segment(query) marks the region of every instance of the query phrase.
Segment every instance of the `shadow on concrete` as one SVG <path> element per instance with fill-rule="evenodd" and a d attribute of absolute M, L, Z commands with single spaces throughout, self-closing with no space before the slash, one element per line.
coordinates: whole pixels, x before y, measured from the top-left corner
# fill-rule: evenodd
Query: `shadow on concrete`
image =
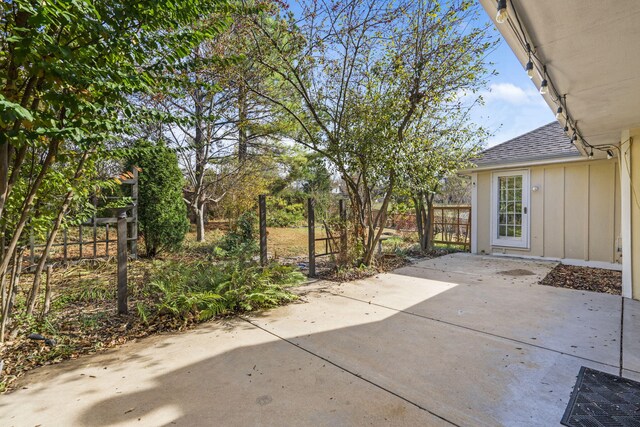
<path fill-rule="evenodd" d="M 614 303 L 593 294 L 550 288 L 504 284 L 455 283 L 456 277 L 450 276 L 447 282 L 429 279 L 424 273 L 403 269 L 396 274 L 384 275 L 380 281 L 344 285 L 308 304 L 296 304 L 251 317 L 251 323 L 234 324 L 239 340 L 229 351 L 217 352 L 214 341 L 206 343 L 215 355 L 185 366 L 175 359 L 176 369 L 163 369 L 152 375 L 151 385 L 142 383 L 139 389 L 116 394 L 92 404 L 77 420 L 78 425 L 97 426 L 134 423 L 161 425 L 433 425 L 447 421 L 460 425 L 558 425 L 581 365 L 616 373 L 620 353 L 608 348 L 615 340 L 615 313 L 606 312 Z M 414 288 L 409 293 L 400 276 L 411 278 Z M 191 333 L 204 337 L 214 332 L 208 327 Z M 262 337 L 252 346 L 251 336 Z"/>

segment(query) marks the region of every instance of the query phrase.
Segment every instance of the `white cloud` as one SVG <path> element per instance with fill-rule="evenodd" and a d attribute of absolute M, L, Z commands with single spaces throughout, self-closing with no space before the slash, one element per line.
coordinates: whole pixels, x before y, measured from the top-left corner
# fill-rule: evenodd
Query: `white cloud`
<path fill-rule="evenodd" d="M 496 102 L 505 102 L 514 105 L 518 105 L 537 104 L 544 103 L 542 96 L 536 91 L 531 89 L 527 90 L 524 89 L 511 83 L 495 83 L 490 85 L 489 90 L 484 92 L 482 95 L 487 103 Z"/>
<path fill-rule="evenodd" d="M 529 106 L 547 106 L 543 98 L 535 88 L 525 89 L 512 83 L 504 83 L 493 83 L 486 89 L 473 94 L 460 89 L 456 94 L 455 99 L 462 102 L 471 102 L 481 96 L 486 104 L 492 104 L 495 106 L 503 105 L 520 106 L 524 107 Z"/>
<path fill-rule="evenodd" d="M 474 108 L 471 114 L 471 120 L 487 129 L 492 135 L 485 143 L 489 147 L 505 141 L 553 121 L 555 113 L 549 107 L 534 85 L 525 77 L 519 85 L 509 82 L 492 82 L 489 87 L 474 94 L 462 91 L 458 91 L 456 99 L 464 104 L 470 104 L 480 96 L 484 99 L 485 103 Z"/>

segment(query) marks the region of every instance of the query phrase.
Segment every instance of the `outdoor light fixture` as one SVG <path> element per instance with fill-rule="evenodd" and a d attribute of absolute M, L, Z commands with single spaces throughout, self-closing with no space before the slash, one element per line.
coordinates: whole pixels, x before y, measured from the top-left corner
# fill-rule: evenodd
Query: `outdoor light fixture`
<path fill-rule="evenodd" d="M 572 142 L 575 144 L 577 144 L 578 138 L 577 134 L 576 134 L 574 130 L 574 134 L 572 138 Z"/>
<path fill-rule="evenodd" d="M 534 68 L 533 63 L 529 58 L 529 60 L 526 65 L 525 69 L 528 77 L 531 79 L 534 77 Z"/>
<path fill-rule="evenodd" d="M 568 136 L 569 136 L 569 129 L 568 125 L 569 124 L 565 124 L 564 129 L 563 129 L 565 134 Z M 568 121 L 566 122 L 568 123 Z"/>
<path fill-rule="evenodd" d="M 546 78 L 542 80 L 540 90 L 540 94 L 544 95 L 548 93 L 548 83 L 546 79 Z"/>
<path fill-rule="evenodd" d="M 500 24 L 505 23 L 508 17 L 507 7 L 507 3 L 506 0 L 498 0 L 497 7 L 497 9 L 496 22 Z"/>
<path fill-rule="evenodd" d="M 607 159 L 610 159 L 614 157 L 614 154 L 612 150 L 609 149 L 606 151 L 607 155 Z"/>
<path fill-rule="evenodd" d="M 556 119 L 558 119 L 559 120 L 562 116 L 563 110 L 562 106 L 559 106 L 556 113 Z"/>
<path fill-rule="evenodd" d="M 588 155 L 589 159 L 592 159 L 594 155 L 593 150 L 593 148 L 591 148 L 590 150 L 589 157 Z"/>

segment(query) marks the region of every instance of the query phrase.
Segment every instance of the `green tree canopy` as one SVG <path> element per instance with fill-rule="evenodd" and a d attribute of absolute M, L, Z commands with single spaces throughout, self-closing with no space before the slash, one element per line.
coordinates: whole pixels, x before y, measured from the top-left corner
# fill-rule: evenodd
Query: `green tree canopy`
<path fill-rule="evenodd" d="M 473 92 L 484 84 L 487 71 L 484 59 L 492 44 L 486 25 L 478 23 L 479 9 L 469 0 L 436 1 L 432 0 L 408 0 L 392 3 L 362 0 L 316 2 L 302 0 L 298 19 L 291 18 L 286 26 L 273 24 L 271 16 L 264 16 L 257 24 L 261 37 L 267 37 L 277 48 L 277 55 L 259 56 L 259 62 L 279 77 L 282 86 L 297 94 L 297 103 L 265 89 L 262 95 L 287 112 L 298 126 L 291 138 L 326 157 L 334 166 L 344 182 L 350 197 L 355 227 L 354 233 L 362 248 L 361 262 L 372 263 L 376 246 L 385 225 L 387 208 L 415 144 L 423 143 L 421 149 L 429 151 L 428 139 L 420 136 L 427 123 L 434 123 L 442 129 L 450 129 L 451 123 L 434 119 L 446 117 L 445 111 L 460 111 L 455 99 L 461 91 Z M 382 206 L 377 210 L 373 207 L 379 199 Z"/>

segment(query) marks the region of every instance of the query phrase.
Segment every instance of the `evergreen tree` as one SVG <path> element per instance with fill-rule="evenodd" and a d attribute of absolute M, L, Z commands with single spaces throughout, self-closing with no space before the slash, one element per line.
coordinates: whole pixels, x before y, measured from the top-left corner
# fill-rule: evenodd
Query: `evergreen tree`
<path fill-rule="evenodd" d="M 139 193 L 138 202 L 139 224 L 144 239 L 147 256 L 154 256 L 164 250 L 174 250 L 180 247 L 189 228 L 186 205 L 182 195 L 184 181 L 175 152 L 167 147 L 163 141 L 151 142 L 144 140 L 137 140 L 128 157 L 129 167 L 137 166 L 140 170 L 139 177 Z"/>

